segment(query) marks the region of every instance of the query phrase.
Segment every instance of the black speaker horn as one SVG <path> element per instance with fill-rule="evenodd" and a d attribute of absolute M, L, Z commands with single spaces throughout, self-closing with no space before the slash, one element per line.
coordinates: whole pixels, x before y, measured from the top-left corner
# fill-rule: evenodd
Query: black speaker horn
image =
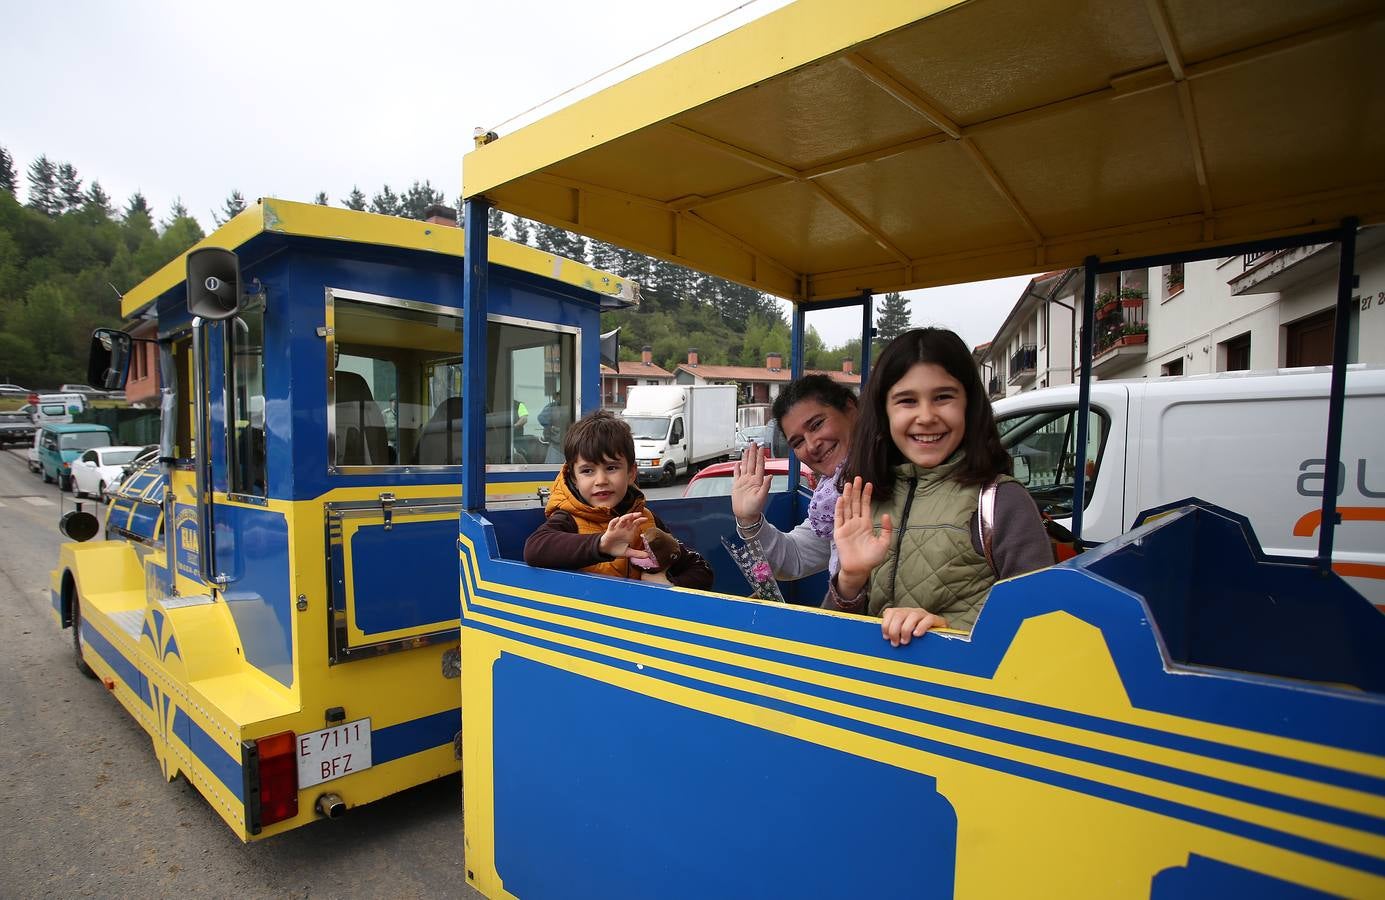
<path fill-rule="evenodd" d="M 241 300 L 241 281 L 238 255 L 232 251 L 221 248 L 208 247 L 190 251 L 187 256 L 187 303 L 190 314 L 209 320 L 222 320 L 237 315 Z"/>

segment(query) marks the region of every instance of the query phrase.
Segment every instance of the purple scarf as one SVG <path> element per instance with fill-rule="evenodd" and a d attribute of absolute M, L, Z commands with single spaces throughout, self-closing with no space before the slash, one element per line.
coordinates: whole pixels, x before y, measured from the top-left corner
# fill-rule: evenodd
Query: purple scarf
<path fill-rule="evenodd" d="M 813 531 L 817 536 L 829 542 L 831 546 L 828 571 L 829 577 L 834 577 L 839 567 L 838 551 L 833 540 L 835 507 L 840 494 L 837 488 L 837 482 L 843 465 L 839 465 L 831 477 L 820 479 L 810 500 L 808 508 L 808 520 Z"/>

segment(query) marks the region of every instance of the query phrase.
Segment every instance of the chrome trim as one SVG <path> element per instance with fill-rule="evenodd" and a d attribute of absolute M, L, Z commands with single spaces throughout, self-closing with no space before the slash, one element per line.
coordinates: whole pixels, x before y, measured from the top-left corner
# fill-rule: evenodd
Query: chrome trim
<path fill-rule="evenodd" d="M 335 297 L 382 306 L 448 315 L 461 319 L 463 312 L 461 308 L 399 298 L 339 288 L 327 287 L 326 292 L 329 305 Z M 332 323 L 327 323 L 330 329 Z"/>
<path fill-rule="evenodd" d="M 558 332 L 576 335 L 580 338 L 581 332 L 580 327 L 499 314 L 490 314 L 487 318 L 488 323 L 508 324 L 543 331 Z"/>
<path fill-rule="evenodd" d="M 196 430 L 194 438 L 201 453 L 195 464 L 195 488 L 197 496 L 199 533 L 198 566 L 200 578 L 208 585 L 224 585 L 228 579 L 216 572 L 214 558 L 215 552 L 213 499 L 211 493 L 210 414 L 206 396 L 205 323 L 202 317 L 194 317 L 192 324 L 192 346 L 194 385 L 194 401 L 196 413 Z"/>

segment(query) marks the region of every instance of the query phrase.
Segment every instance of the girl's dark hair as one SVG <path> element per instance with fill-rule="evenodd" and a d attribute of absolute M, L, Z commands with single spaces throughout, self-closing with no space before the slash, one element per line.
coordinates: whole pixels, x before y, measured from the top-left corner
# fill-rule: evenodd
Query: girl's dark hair
<path fill-rule="evenodd" d="M 801 377 L 788 384 L 777 396 L 772 407 L 772 414 L 781 432 L 783 431 L 782 420 L 792 407 L 803 400 L 811 399 L 845 413 L 857 404 L 857 399 L 851 389 L 832 380 L 829 376 L 821 374 L 814 374 Z"/>
<path fill-rule="evenodd" d="M 895 339 L 884 349 L 870 374 L 861 403 L 848 457 L 841 479 L 843 484 L 858 475 L 873 486 L 877 499 L 892 496 L 895 479 L 894 467 L 906 461 L 890 436 L 886 402 L 889 391 L 917 363 L 937 364 L 962 385 L 966 399 L 965 432 L 960 446 L 964 459 L 953 477 L 962 484 L 985 484 L 1001 474 L 1011 474 L 1012 460 L 1001 444 L 990 403 L 972 355 L 960 337 L 949 329 L 923 328 L 909 331 Z"/>

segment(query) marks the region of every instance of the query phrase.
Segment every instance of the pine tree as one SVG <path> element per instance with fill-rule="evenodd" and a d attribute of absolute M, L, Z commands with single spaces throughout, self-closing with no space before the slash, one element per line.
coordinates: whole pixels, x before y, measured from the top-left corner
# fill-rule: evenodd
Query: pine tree
<path fill-rule="evenodd" d="M 246 203 L 242 194 L 238 189 L 234 189 L 224 203 L 220 216 L 216 211 L 212 211 L 212 218 L 217 226 L 224 224 L 246 208 Z"/>
<path fill-rule="evenodd" d="M 511 225 L 512 231 L 512 239 L 517 243 L 532 246 L 534 245 L 534 237 L 532 227 L 533 223 L 522 217 L 517 216 L 512 219 Z"/>
<path fill-rule="evenodd" d="M 561 241 L 559 234 L 560 230 L 541 222 L 532 222 L 533 234 L 533 246 L 545 252 L 559 254 L 559 248 Z"/>
<path fill-rule="evenodd" d="M 0 147 L 0 189 L 15 195 L 17 188 L 17 176 L 12 157 L 4 147 Z"/>
<path fill-rule="evenodd" d="M 505 228 L 504 225 L 504 214 L 497 208 L 491 207 L 488 212 L 488 233 L 492 236 L 503 237 Z"/>
<path fill-rule="evenodd" d="M 396 216 L 401 215 L 401 205 L 399 197 L 386 183 L 380 191 L 373 196 L 369 208 L 371 212 L 379 214 Z"/>
<path fill-rule="evenodd" d="M 62 163 L 58 169 L 58 191 L 63 211 L 72 211 L 80 209 L 84 205 L 85 197 L 80 179 L 74 166 L 69 163 Z"/>
<path fill-rule="evenodd" d="M 152 221 L 152 211 L 147 202 L 146 198 L 138 190 L 130 196 L 123 214 L 123 218 L 127 223 L 133 215 L 142 216 L 151 221 Z"/>
<path fill-rule="evenodd" d="M 110 218 L 113 214 L 110 199 L 97 180 L 93 180 L 85 195 L 84 207 L 100 211 L 103 217 Z"/>
<path fill-rule="evenodd" d="M 357 211 L 364 211 L 367 207 L 367 202 L 364 193 L 354 184 L 348 197 L 344 198 L 340 201 L 345 208 Z"/>
<path fill-rule="evenodd" d="M 436 204 L 445 204 L 445 198 L 443 193 L 434 189 L 428 180 L 421 182 L 415 180 L 400 198 L 400 211 L 396 215 L 419 220 L 426 219 L 426 211 L 429 206 Z"/>
<path fill-rule="evenodd" d="M 328 196 L 325 191 L 319 191 L 313 201 L 315 205 L 328 206 L 329 202 Z"/>
<path fill-rule="evenodd" d="M 161 230 L 166 231 L 183 219 L 190 218 L 187 209 L 178 195 L 174 200 L 170 208 L 170 213 L 168 218 L 161 223 Z"/>
<path fill-rule="evenodd" d="M 875 328 L 875 339 L 872 350 L 877 353 L 887 344 L 910 329 L 911 325 L 911 313 L 908 300 L 897 292 L 890 292 L 885 294 L 883 303 L 876 315 Z"/>
<path fill-rule="evenodd" d="M 28 173 L 29 188 L 27 206 L 49 216 L 56 216 L 61 210 L 57 181 L 57 170 L 53 163 L 42 154 L 30 165 Z"/>

